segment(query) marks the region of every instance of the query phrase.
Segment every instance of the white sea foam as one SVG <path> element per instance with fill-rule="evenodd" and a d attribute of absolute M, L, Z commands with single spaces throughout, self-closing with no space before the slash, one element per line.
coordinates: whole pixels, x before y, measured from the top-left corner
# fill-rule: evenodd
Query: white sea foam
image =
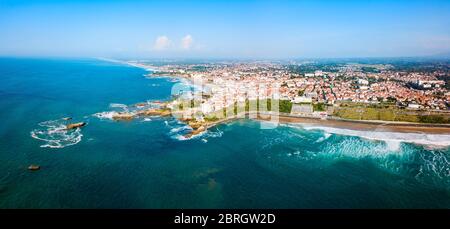
<path fill-rule="evenodd" d="M 111 103 L 109 106 L 112 108 L 120 108 L 124 110 L 124 111 L 128 111 L 128 106 L 124 104 L 116 103 Z"/>
<path fill-rule="evenodd" d="M 324 136 L 319 138 L 320 139 L 316 140 L 317 144 L 319 142 L 322 142 L 329 138 L 331 135 L 330 133 L 324 132 Z"/>
<path fill-rule="evenodd" d="M 274 144 L 280 145 L 284 144 L 285 139 L 299 139 L 291 133 L 297 132 L 300 135 L 305 135 L 302 139 L 307 141 L 312 140 L 318 142 L 323 142 L 319 148 L 315 148 L 311 150 L 302 147 L 292 149 L 288 148 L 284 155 L 294 157 L 301 160 L 320 159 L 325 162 L 334 163 L 336 158 L 348 158 L 365 159 L 370 158 L 375 164 L 384 169 L 397 174 L 413 174 L 418 181 L 426 184 L 431 183 L 441 185 L 447 189 L 450 187 L 450 158 L 448 152 L 450 144 L 450 135 L 446 134 L 404 133 L 397 132 L 353 130 L 319 126 L 308 124 L 290 124 L 286 126 L 295 128 L 291 131 L 284 130 L 284 138 L 280 138 L 271 136 L 267 144 L 270 146 Z M 332 135 L 343 135 L 351 137 L 339 138 L 333 138 L 333 141 L 324 141 Z M 310 131 L 311 130 L 318 130 L 323 136 L 317 135 L 318 132 Z M 421 148 L 414 145 L 421 145 Z M 403 143 L 413 143 L 411 144 L 401 144 Z M 300 129 L 296 132 L 294 129 Z M 329 158 L 334 160 L 325 160 Z M 422 150 L 422 146 L 426 150 Z"/>
<path fill-rule="evenodd" d="M 427 175 L 432 174 L 436 175 L 439 178 L 444 178 L 450 185 L 450 161 L 447 156 L 444 152 L 439 152 L 431 151 L 427 154 L 421 154 L 420 157 L 421 158 L 423 163 L 421 165 L 418 174 L 416 175 L 416 179 L 420 180 L 424 178 L 425 177 L 430 177 Z"/>
<path fill-rule="evenodd" d="M 118 114 L 120 112 L 129 112 L 128 107 L 127 105 L 118 103 L 110 103 L 109 106 L 111 108 L 119 108 L 120 111 L 106 111 L 93 114 L 92 116 L 96 117 L 100 119 L 108 119 L 113 120 L 113 116 Z"/>
<path fill-rule="evenodd" d="M 191 138 L 186 138 L 185 135 L 189 133 L 192 129 L 191 127 L 183 123 L 179 123 L 176 119 L 172 119 L 170 120 L 165 120 L 164 122 L 166 127 L 169 128 L 168 135 L 173 139 L 179 140 L 182 141 L 190 139 Z"/>
<path fill-rule="evenodd" d="M 399 151 L 401 147 L 401 141 L 399 140 L 384 140 L 386 144 L 388 150 L 393 151 Z"/>
<path fill-rule="evenodd" d="M 171 133 L 176 133 L 181 132 L 187 130 L 192 130 L 192 128 L 190 126 L 186 125 L 183 126 L 175 127 L 170 130 Z"/>
<path fill-rule="evenodd" d="M 63 120 L 52 120 L 39 123 L 40 128 L 34 130 L 30 132 L 31 136 L 36 139 L 47 142 L 39 147 L 58 148 L 63 148 L 67 146 L 74 145 L 80 142 L 82 138 L 81 129 L 77 128 L 72 130 L 67 130 Z"/>
<path fill-rule="evenodd" d="M 207 138 L 211 138 L 222 137 L 223 135 L 223 131 L 222 131 L 218 129 L 217 129 L 213 131 L 209 130 L 206 132 L 206 136 Z"/>
<path fill-rule="evenodd" d="M 369 157 L 373 158 L 386 159 L 390 155 L 395 155 L 399 156 L 404 155 L 405 151 L 400 151 L 400 144 L 397 146 L 391 146 L 387 144 L 374 144 L 370 142 L 355 138 L 345 138 L 344 140 L 336 142 L 331 144 L 327 144 L 322 150 L 324 156 L 334 156 L 332 157 L 341 156 L 347 156 L 355 158 L 362 158 Z"/>
<path fill-rule="evenodd" d="M 437 134 L 415 133 L 388 132 L 386 131 L 367 131 L 346 129 L 330 127 L 319 126 L 311 125 L 301 125 L 300 127 L 306 130 L 321 130 L 325 132 L 325 133 L 341 135 L 361 137 L 362 138 L 372 140 L 377 140 L 386 142 L 389 148 L 393 150 L 398 150 L 401 142 L 411 143 L 415 144 L 426 145 L 431 145 L 441 147 L 446 147 L 450 146 L 450 134 Z"/>
<path fill-rule="evenodd" d="M 192 138 L 188 138 L 183 135 L 177 134 L 178 135 L 173 135 L 172 138 L 180 141 L 183 141 L 191 139 Z"/>
<path fill-rule="evenodd" d="M 104 111 L 106 112 L 101 112 L 93 114 L 93 116 L 98 118 L 101 119 L 108 119 L 113 120 L 113 116 L 117 114 L 118 114 L 118 112 L 112 111 Z"/>

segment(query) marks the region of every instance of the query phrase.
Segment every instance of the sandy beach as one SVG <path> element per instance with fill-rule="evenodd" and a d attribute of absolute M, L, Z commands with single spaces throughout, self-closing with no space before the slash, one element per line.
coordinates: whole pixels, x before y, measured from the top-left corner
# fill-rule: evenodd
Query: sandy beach
<path fill-rule="evenodd" d="M 324 119 L 293 116 L 281 115 L 277 117 L 279 123 L 288 124 L 302 124 L 315 125 L 323 127 L 328 127 L 351 130 L 366 131 L 391 132 L 406 133 L 418 133 L 433 134 L 450 135 L 450 125 L 446 124 L 435 124 L 417 123 L 397 122 L 379 121 L 377 120 L 369 121 L 334 119 Z M 247 113 L 225 118 L 214 122 L 210 122 L 205 125 L 207 129 L 220 124 L 231 122 L 241 119 L 248 119 L 248 113 Z M 258 115 L 255 119 L 262 121 L 272 121 L 267 118 Z"/>

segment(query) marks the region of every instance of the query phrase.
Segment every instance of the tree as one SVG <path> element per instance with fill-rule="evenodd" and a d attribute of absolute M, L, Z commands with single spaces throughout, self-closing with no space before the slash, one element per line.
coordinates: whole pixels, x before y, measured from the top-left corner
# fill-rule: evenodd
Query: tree
<path fill-rule="evenodd" d="M 280 100 L 279 103 L 279 111 L 285 113 L 290 113 L 292 108 L 292 102 L 288 100 Z"/>

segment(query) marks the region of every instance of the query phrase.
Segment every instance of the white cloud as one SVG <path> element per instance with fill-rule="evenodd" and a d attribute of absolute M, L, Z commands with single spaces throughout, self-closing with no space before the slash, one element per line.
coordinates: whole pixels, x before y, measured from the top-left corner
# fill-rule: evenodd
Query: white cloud
<path fill-rule="evenodd" d="M 171 45 L 171 43 L 170 39 L 166 36 L 159 36 L 155 41 L 155 43 L 153 47 L 154 50 L 164 50 L 168 49 Z"/>
<path fill-rule="evenodd" d="M 197 46 L 194 46 L 194 40 L 192 36 L 189 34 L 181 38 L 179 46 L 174 45 L 172 42 L 166 35 L 158 36 L 155 41 L 151 50 L 156 51 L 171 51 L 175 52 L 185 50 L 192 50 L 193 48 L 197 48 Z"/>
<path fill-rule="evenodd" d="M 194 41 L 192 36 L 191 35 L 187 35 L 181 39 L 181 45 L 182 49 L 187 50 L 191 49 L 193 45 Z"/>

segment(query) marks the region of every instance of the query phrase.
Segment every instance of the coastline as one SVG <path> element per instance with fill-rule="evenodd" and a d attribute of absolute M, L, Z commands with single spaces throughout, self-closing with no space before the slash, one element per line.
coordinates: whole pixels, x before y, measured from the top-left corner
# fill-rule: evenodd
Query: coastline
<path fill-rule="evenodd" d="M 417 123 L 395 122 L 371 121 L 348 120 L 342 119 L 324 119 L 314 118 L 283 115 L 279 115 L 278 118 L 279 123 L 288 124 L 306 124 L 316 126 L 328 127 L 351 130 L 365 131 L 411 133 L 441 134 L 450 134 L 450 125 L 442 124 L 425 124 Z M 214 126 L 242 119 L 248 119 L 249 112 L 246 113 L 230 117 L 214 122 L 212 122 L 207 125 L 207 129 Z M 258 115 L 255 120 L 262 121 L 271 121 Z"/>
<path fill-rule="evenodd" d="M 293 116 L 288 114 L 279 114 L 278 119 L 279 123 L 306 124 L 343 129 L 365 131 L 389 132 L 410 133 L 442 134 L 450 134 L 450 124 L 437 124 L 417 123 L 399 122 L 376 120 L 356 120 L 336 118 L 332 118 L 324 119 L 308 117 Z M 192 83 L 191 79 L 183 75 L 176 74 L 170 75 L 163 74 L 159 75 L 159 74 L 154 75 L 154 69 L 150 69 L 142 65 L 137 65 L 129 62 L 125 62 L 126 64 L 143 69 L 150 73 L 145 77 L 160 77 L 176 79 L 184 79 L 191 83 Z M 245 112 L 244 114 L 234 115 L 235 116 L 225 118 L 217 121 L 206 123 L 204 132 L 209 128 L 225 123 L 232 122 L 241 119 L 248 119 L 249 112 Z M 256 120 L 263 121 L 267 121 L 267 119 L 263 118 L 258 115 Z M 201 132 L 191 135 L 194 136 L 202 133 L 204 131 L 199 131 Z"/>

